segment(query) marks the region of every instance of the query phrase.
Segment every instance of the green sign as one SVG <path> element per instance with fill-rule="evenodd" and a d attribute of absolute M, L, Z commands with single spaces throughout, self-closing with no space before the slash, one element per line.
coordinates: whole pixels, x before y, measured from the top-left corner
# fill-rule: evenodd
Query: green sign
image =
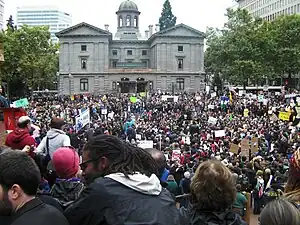
<path fill-rule="evenodd" d="M 23 98 L 23 99 L 18 100 L 13 103 L 17 109 L 18 108 L 25 107 L 29 105 L 28 99 L 27 98 Z"/>
<path fill-rule="evenodd" d="M 137 101 L 137 97 L 133 96 L 130 97 L 130 102 L 132 103 L 136 103 Z"/>

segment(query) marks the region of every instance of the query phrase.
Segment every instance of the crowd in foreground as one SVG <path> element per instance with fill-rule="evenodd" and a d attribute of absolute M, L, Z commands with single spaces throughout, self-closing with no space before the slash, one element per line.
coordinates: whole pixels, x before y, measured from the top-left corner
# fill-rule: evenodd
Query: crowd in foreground
<path fill-rule="evenodd" d="M 247 224 L 244 220 L 246 204 L 250 201 L 253 206 L 253 214 L 260 214 L 260 225 L 300 225 L 300 146 L 298 123 L 300 119 L 300 114 L 296 97 L 286 98 L 268 93 L 263 93 L 258 97 L 231 93 L 227 96 L 192 94 L 181 94 L 176 99 L 164 101 L 162 94 L 157 94 L 133 100 L 128 96 L 83 96 L 73 99 L 61 97 L 38 97 L 32 100 L 28 110 L 28 116 L 19 118 L 17 128 L 8 135 L 0 157 L 0 223 L 17 225 L 54 224 L 86 225 L 119 224 L 155 224 L 212 225 L 216 224 L 237 225 Z M 89 113 L 89 122 L 84 126 L 78 126 L 78 119 L 87 109 Z M 289 113 L 289 118 L 282 120 L 279 114 L 284 111 Z M 250 198 L 245 198 L 245 192 L 252 193 Z"/>

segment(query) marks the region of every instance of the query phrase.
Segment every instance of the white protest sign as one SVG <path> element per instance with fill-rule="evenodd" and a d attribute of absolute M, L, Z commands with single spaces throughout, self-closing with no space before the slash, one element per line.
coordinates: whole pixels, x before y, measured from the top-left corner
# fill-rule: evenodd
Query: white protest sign
<path fill-rule="evenodd" d="M 144 141 L 140 141 L 138 145 L 138 147 L 145 149 L 149 148 L 153 148 L 153 141 L 149 141 L 145 140 Z"/>
<path fill-rule="evenodd" d="M 217 122 L 217 119 L 213 117 L 209 117 L 208 122 L 209 123 L 214 124 L 214 126 Z"/>
<path fill-rule="evenodd" d="M 107 115 L 107 109 L 106 108 L 102 108 L 101 111 L 102 116 L 103 115 Z"/>
<path fill-rule="evenodd" d="M 225 135 L 225 130 L 219 130 L 215 131 L 215 137 L 224 137 Z"/>

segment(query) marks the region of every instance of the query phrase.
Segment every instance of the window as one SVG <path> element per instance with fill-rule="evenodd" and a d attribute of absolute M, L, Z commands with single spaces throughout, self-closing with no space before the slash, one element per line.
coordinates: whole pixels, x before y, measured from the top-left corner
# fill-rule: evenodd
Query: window
<path fill-rule="evenodd" d="M 113 56 L 117 56 L 118 53 L 117 50 L 112 50 L 112 54 Z"/>
<path fill-rule="evenodd" d="M 138 17 L 136 15 L 134 18 L 134 27 L 138 27 Z"/>
<path fill-rule="evenodd" d="M 176 78 L 176 89 L 179 90 L 184 90 L 184 78 Z"/>
<path fill-rule="evenodd" d="M 117 61 L 112 61 L 112 67 L 115 68 L 117 67 Z"/>
<path fill-rule="evenodd" d="M 147 55 L 147 50 L 142 50 L 142 55 L 145 56 Z"/>
<path fill-rule="evenodd" d="M 87 45 L 81 45 L 81 51 L 87 51 Z"/>
<path fill-rule="evenodd" d="M 182 70 L 183 68 L 183 59 L 178 59 L 177 64 L 178 62 L 178 69 Z"/>
<path fill-rule="evenodd" d="M 84 78 L 80 79 L 80 91 L 88 91 L 88 79 L 87 78 Z"/>
<path fill-rule="evenodd" d="M 119 20 L 119 27 L 122 27 L 123 25 L 123 19 L 120 15 Z"/>
<path fill-rule="evenodd" d="M 127 54 L 128 56 L 132 56 L 133 54 L 132 50 L 127 50 Z"/>
<path fill-rule="evenodd" d="M 128 15 L 126 18 L 126 26 L 129 27 L 131 26 L 131 16 Z"/>
<path fill-rule="evenodd" d="M 183 46 L 178 46 L 178 50 L 179 52 L 183 52 Z"/>
<path fill-rule="evenodd" d="M 81 59 L 81 69 L 87 69 L 87 59 Z"/>

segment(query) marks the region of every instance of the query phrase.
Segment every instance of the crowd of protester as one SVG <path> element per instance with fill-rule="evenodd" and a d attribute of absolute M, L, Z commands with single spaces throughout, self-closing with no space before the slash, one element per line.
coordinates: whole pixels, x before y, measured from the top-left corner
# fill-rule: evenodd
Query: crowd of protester
<path fill-rule="evenodd" d="M 300 225 L 300 131 L 298 124 L 300 120 L 297 93 L 287 98 L 282 94 L 268 92 L 252 94 L 241 94 L 231 91 L 222 96 L 215 94 L 209 95 L 197 93 L 191 94 L 183 93 L 173 97 L 163 98 L 167 94 L 155 93 L 146 97 L 119 95 L 55 96 L 33 96 L 27 109 L 28 116 L 19 117 L 16 129 L 8 134 L 0 158 L 0 224 L 27 225 L 43 224 L 80 225 L 158 224 L 207 225 L 221 224 L 232 225 L 245 225 L 245 206 L 250 203 L 254 214 L 260 215 L 260 225 Z M 85 110 L 89 110 L 89 122 L 82 127 L 78 126 L 77 119 Z M 280 118 L 280 112 L 288 113 L 289 117 L 284 119 Z M 152 145 L 144 147 L 145 142 Z"/>

